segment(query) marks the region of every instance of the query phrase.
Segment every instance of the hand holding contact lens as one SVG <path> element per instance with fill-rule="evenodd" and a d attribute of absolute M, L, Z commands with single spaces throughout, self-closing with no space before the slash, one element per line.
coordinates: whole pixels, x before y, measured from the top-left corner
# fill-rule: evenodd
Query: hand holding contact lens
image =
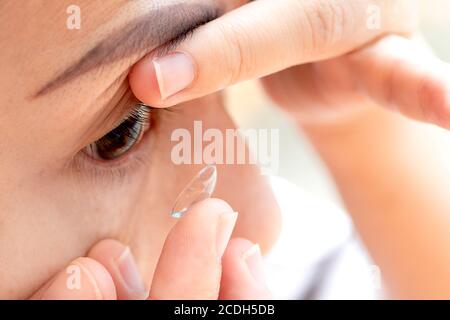
<path fill-rule="evenodd" d="M 210 198 L 214 191 L 216 186 L 217 178 L 217 168 L 213 165 L 208 165 L 198 172 L 194 177 L 188 184 L 181 192 L 176 199 L 173 208 L 171 212 L 171 216 L 175 218 L 180 218 L 188 211 L 191 206 L 200 201 Z"/>

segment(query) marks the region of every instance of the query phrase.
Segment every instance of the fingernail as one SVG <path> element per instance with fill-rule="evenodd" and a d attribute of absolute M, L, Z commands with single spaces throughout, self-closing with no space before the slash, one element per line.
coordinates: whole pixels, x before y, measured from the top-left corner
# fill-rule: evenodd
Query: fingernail
<path fill-rule="evenodd" d="M 216 251 L 219 258 L 221 258 L 223 255 L 230 239 L 236 222 L 238 216 L 238 212 L 231 212 L 229 213 L 222 213 L 219 219 L 217 227 L 216 236 Z"/>
<path fill-rule="evenodd" d="M 180 92 L 188 87 L 194 81 L 195 73 L 194 65 L 191 58 L 187 54 L 180 52 L 175 52 L 163 57 L 154 59 L 153 63 L 160 92 L 161 99 L 164 100 Z"/>
<path fill-rule="evenodd" d="M 114 261 L 118 271 L 129 294 L 131 296 L 135 299 L 146 299 L 148 293 L 135 261 L 132 255 L 131 251 L 129 247 L 127 247 L 120 256 L 119 258 Z"/>
<path fill-rule="evenodd" d="M 251 247 L 244 253 L 242 257 L 246 264 L 249 271 L 257 283 L 264 283 L 265 281 L 263 262 L 260 246 L 256 244 Z"/>

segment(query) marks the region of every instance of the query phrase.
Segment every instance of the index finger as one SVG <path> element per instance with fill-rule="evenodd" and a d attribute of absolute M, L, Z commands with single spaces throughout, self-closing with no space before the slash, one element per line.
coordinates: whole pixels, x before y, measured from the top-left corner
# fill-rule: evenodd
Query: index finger
<path fill-rule="evenodd" d="M 156 269 L 150 293 L 150 299 L 217 299 L 219 294 L 221 271 L 221 260 L 233 230 L 237 217 L 229 205 L 222 200 L 214 199 L 208 199 L 193 206 L 189 211 L 175 226 L 171 231 L 166 241 Z"/>
<path fill-rule="evenodd" d="M 380 105 L 397 111 L 404 115 L 413 119 L 438 125 L 445 128 L 450 129 L 450 64 L 440 60 L 431 52 L 427 46 L 418 41 L 395 36 L 388 36 L 380 40 L 373 45 L 344 57 L 339 63 L 349 66 L 350 76 L 364 93 Z"/>
<path fill-rule="evenodd" d="M 130 86 L 137 98 L 147 104 L 157 107 L 167 107 L 213 93 L 238 82 L 262 77 L 274 73 L 292 66 L 338 56 L 353 50 L 388 32 L 407 33 L 413 30 L 415 25 L 414 10 L 417 0 L 361 0 L 357 1 L 341 0 L 319 0 L 309 1 L 287 0 L 280 1 L 268 0 L 260 0 L 242 6 L 199 28 L 182 42 L 176 49 L 163 56 L 158 56 L 158 51 L 150 54 L 135 65 L 129 76 Z M 379 14 L 380 26 L 370 27 L 368 23 L 371 6 Z"/>

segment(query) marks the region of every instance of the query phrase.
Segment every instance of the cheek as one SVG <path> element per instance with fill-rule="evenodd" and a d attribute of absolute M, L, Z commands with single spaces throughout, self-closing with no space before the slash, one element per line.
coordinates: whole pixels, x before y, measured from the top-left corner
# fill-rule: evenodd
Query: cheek
<path fill-rule="evenodd" d="M 130 246 L 138 259 L 146 279 L 151 279 L 164 240 L 173 223 L 173 219 L 169 216 L 170 200 L 160 194 L 173 194 L 171 180 L 165 180 L 151 164 L 145 166 L 135 175 L 118 183 L 110 184 L 107 189 L 103 184 L 90 180 L 77 179 L 68 175 L 42 175 L 38 178 L 29 177 L 22 185 L 9 189 L 7 202 L 3 200 L 0 216 L 0 281 L 1 285 L 0 298 L 27 298 L 73 259 L 85 255 L 97 241 L 108 238 L 114 238 Z"/>
<path fill-rule="evenodd" d="M 97 201 L 91 201 L 92 195 L 86 190 L 74 185 L 70 179 L 41 176 L 39 179 L 30 178 L 18 188 L 10 189 L 9 193 L 11 197 L 7 199 L 6 210 L 1 210 L 0 239 L 0 281 L 1 285 L 0 298 L 18 298 L 23 299 L 28 297 L 51 278 L 55 273 L 62 269 L 73 259 L 84 255 L 93 243 L 103 236 L 112 232 L 118 222 L 118 214 L 113 211 L 107 212 L 108 208 L 103 204 L 113 200 L 102 197 L 96 197 Z M 120 201 L 115 200 L 116 204 L 120 207 Z"/>
<path fill-rule="evenodd" d="M 186 184 L 203 166 L 199 165 L 176 165 L 171 158 L 172 147 L 176 144 L 170 140 L 174 130 L 185 128 L 193 135 L 193 121 L 202 121 L 204 130 L 214 128 L 224 132 L 235 127 L 224 109 L 219 95 L 213 95 L 158 114 L 150 145 L 151 155 L 140 168 L 137 173 L 124 178 L 120 183 L 100 183 L 89 179 L 81 180 L 67 174 L 42 173 L 28 176 L 23 183 L 8 187 L 8 192 L 1 194 L 2 203 L 0 231 L 0 282 L 2 286 L 0 298 L 26 298 L 46 282 L 58 271 L 63 269 L 71 260 L 84 255 L 97 241 L 107 238 L 114 238 L 130 246 L 147 283 L 150 282 L 166 236 L 176 221 L 168 215 L 176 197 Z M 218 165 L 218 183 L 215 196 L 226 200 L 240 215 L 235 234 L 259 243 L 265 251 L 271 246 L 277 235 L 279 223 L 278 209 L 268 184 L 255 165 Z"/>

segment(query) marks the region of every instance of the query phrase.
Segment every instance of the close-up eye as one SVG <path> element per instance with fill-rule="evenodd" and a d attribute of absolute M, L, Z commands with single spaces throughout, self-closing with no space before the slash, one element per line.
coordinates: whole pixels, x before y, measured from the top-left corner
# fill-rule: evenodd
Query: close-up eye
<path fill-rule="evenodd" d="M 134 148 L 133 147 L 139 143 L 145 133 L 150 127 L 150 107 L 142 103 L 138 102 L 135 105 L 128 116 L 118 126 L 102 137 L 85 148 L 86 154 L 94 159 L 108 161 L 118 159 Z"/>

